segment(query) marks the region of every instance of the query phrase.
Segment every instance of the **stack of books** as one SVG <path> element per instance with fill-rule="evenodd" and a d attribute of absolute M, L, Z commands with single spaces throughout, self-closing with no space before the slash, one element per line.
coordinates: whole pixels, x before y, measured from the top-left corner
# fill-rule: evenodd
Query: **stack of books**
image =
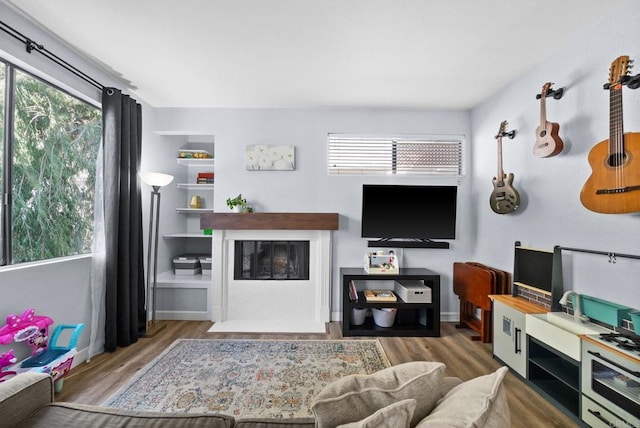
<path fill-rule="evenodd" d="M 213 184 L 214 182 L 214 172 L 199 172 L 197 176 L 197 184 Z"/>

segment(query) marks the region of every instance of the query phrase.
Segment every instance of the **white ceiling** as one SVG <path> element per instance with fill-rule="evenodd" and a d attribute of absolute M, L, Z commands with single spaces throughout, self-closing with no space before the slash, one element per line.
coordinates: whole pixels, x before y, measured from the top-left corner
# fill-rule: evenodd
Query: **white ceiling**
<path fill-rule="evenodd" d="M 513 80 L 550 56 L 574 37 L 590 27 L 625 0 L 232 0 L 0 0 L 17 9 L 98 63 L 106 64 L 130 83 L 136 94 L 154 107 L 342 107 L 468 109 L 482 102 Z"/>

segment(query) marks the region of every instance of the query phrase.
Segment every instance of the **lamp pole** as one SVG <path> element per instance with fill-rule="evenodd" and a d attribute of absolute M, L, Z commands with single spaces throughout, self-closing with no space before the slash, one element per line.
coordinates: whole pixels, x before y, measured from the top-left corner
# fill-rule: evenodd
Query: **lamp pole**
<path fill-rule="evenodd" d="M 167 325 L 165 324 L 156 324 L 157 271 L 159 226 L 160 204 L 160 199 L 161 195 L 159 191 L 160 186 L 154 185 L 152 188 L 150 203 L 150 213 L 149 236 L 147 266 L 147 311 L 149 308 L 148 301 L 151 300 L 151 318 L 147 325 L 145 337 L 153 337 Z M 152 259 L 153 252 L 153 264 L 151 263 Z M 149 313 L 146 317 L 149 318 Z"/>
<path fill-rule="evenodd" d="M 173 180 L 173 176 L 160 173 L 145 173 L 141 172 L 139 175 L 143 182 L 151 186 L 152 190 L 150 197 L 150 204 L 149 227 L 147 253 L 146 297 L 145 305 L 147 312 L 146 317 L 147 319 L 145 337 L 149 338 L 154 336 L 161 330 L 166 327 L 165 323 L 156 323 L 157 276 L 158 254 L 159 225 L 160 205 L 160 188 L 168 184 Z"/>

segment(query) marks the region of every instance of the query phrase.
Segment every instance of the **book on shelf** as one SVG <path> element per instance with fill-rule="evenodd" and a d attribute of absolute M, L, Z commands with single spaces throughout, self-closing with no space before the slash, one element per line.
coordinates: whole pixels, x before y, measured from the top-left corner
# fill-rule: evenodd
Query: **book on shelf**
<path fill-rule="evenodd" d="M 364 294 L 367 302 L 397 302 L 397 298 L 393 291 L 387 290 L 365 290 Z"/>
<path fill-rule="evenodd" d="M 356 288 L 353 280 L 352 279 L 349 283 L 349 296 L 351 301 L 358 301 L 358 297 Z"/>
<path fill-rule="evenodd" d="M 212 184 L 214 181 L 214 172 L 199 172 L 197 176 L 197 183 L 200 184 Z"/>

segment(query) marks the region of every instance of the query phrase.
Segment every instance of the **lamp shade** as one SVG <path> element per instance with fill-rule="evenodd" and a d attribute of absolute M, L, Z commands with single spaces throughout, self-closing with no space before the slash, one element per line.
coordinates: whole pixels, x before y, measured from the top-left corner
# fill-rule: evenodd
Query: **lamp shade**
<path fill-rule="evenodd" d="M 163 187 L 167 185 L 172 182 L 174 177 L 170 175 L 162 173 L 148 172 L 139 172 L 139 176 L 142 181 L 146 184 L 152 186 Z"/>

